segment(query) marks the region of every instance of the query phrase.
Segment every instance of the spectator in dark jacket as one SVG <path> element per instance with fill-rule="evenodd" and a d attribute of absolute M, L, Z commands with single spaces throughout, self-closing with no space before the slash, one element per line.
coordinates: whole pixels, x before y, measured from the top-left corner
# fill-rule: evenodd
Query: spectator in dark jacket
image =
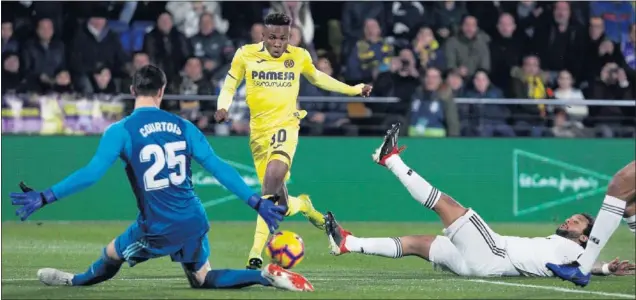
<path fill-rule="evenodd" d="M 25 77 L 22 73 L 20 69 L 20 62 L 18 54 L 14 52 L 7 51 L 2 53 L 2 60 L 3 62 L 1 79 L 2 77 L 2 94 L 9 93 L 22 93 L 27 91 L 27 85 Z"/>
<path fill-rule="evenodd" d="M 391 59 L 390 69 L 384 72 L 380 73 L 376 79 L 374 84 L 378 89 L 373 95 L 383 97 L 396 97 L 401 100 L 397 103 L 370 103 L 366 106 L 376 113 L 388 113 L 404 115 L 408 112 L 410 105 L 412 95 L 420 84 L 420 76 L 413 53 L 408 49 L 402 49 L 399 56 Z"/>
<path fill-rule="evenodd" d="M 511 113 L 507 105 L 486 104 L 482 105 L 473 105 L 471 111 L 471 118 L 478 129 L 480 136 L 489 137 L 495 136 L 514 137 L 515 133 L 511 126 L 507 124 L 507 119 L 510 118 Z M 480 70 L 475 73 L 473 80 L 473 88 L 466 92 L 465 97 L 470 98 L 495 99 L 499 99 L 503 98 L 503 94 L 500 89 L 492 85 L 487 73 L 484 70 Z"/>
<path fill-rule="evenodd" d="M 423 4 L 417 1 L 393 1 L 391 4 L 391 12 L 392 28 L 389 29 L 388 33 L 396 38 L 397 42 L 406 44 L 413 40 L 418 33 L 418 31 L 421 27 L 434 25 L 430 21 L 432 16 L 432 12 L 428 12 Z"/>
<path fill-rule="evenodd" d="M 607 63 L 601 71 L 600 78 L 592 87 L 592 99 L 607 100 L 624 100 L 633 102 L 636 96 L 634 83 L 628 80 L 625 70 L 615 63 Z M 634 107 L 604 106 L 589 106 L 589 117 L 588 124 L 595 127 L 599 130 L 602 137 L 614 137 L 622 125 L 634 128 Z"/>
<path fill-rule="evenodd" d="M 76 90 L 75 89 L 72 79 L 71 72 L 67 69 L 62 68 L 56 72 L 55 79 L 53 84 L 47 92 L 47 93 L 62 94 L 74 94 Z"/>
<path fill-rule="evenodd" d="M 472 76 L 477 69 L 483 69 L 489 71 L 491 67 L 490 50 L 488 45 L 490 38 L 484 33 L 480 31 L 476 19 L 472 16 L 466 16 L 463 21 L 461 31 L 459 34 L 448 39 L 445 45 L 445 57 L 447 61 L 447 69 L 458 69 L 463 77 Z"/>
<path fill-rule="evenodd" d="M 214 17 L 209 13 L 203 13 L 200 18 L 199 27 L 199 33 L 190 38 L 190 41 L 194 56 L 199 57 L 203 62 L 204 70 L 206 77 L 211 78 L 217 73 L 223 76 L 227 73 L 222 71 L 227 71 L 235 50 L 232 41 L 223 34 L 215 30 Z"/>
<path fill-rule="evenodd" d="M 512 67 L 519 65 L 524 54 L 528 40 L 527 36 L 523 33 L 517 30 L 514 18 L 509 13 L 503 13 L 499 18 L 497 26 L 497 30 L 490 44 L 491 70 L 491 80 L 494 85 L 502 88 L 503 92 L 506 97 L 512 97 L 510 89 L 510 82 L 511 78 L 510 74 Z"/>
<path fill-rule="evenodd" d="M 22 50 L 22 57 L 24 69 L 27 75 L 28 80 L 31 85 L 42 85 L 47 86 L 53 84 L 56 71 L 62 68 L 66 68 L 65 48 L 63 43 L 59 40 L 53 38 L 54 34 L 54 29 L 52 21 L 46 18 L 39 20 L 36 32 L 38 37 L 26 42 Z"/>
<path fill-rule="evenodd" d="M 571 17 L 570 3 L 561 1 L 555 4 L 553 14 L 553 19 L 545 25 L 536 29 L 532 42 L 534 48 L 534 52 L 538 54 L 541 61 L 543 69 L 551 72 L 551 79 L 556 78 L 558 72 L 564 69 L 568 70 L 573 74 L 575 78 L 580 78 L 582 63 L 584 57 L 583 46 L 585 42 L 585 33 L 579 25 Z"/>
<path fill-rule="evenodd" d="M 462 20 L 467 13 L 464 2 L 448 1 L 444 1 L 435 3 L 435 7 L 433 13 L 433 21 L 436 32 L 443 42 L 444 41 L 451 36 L 459 33 Z"/>
<path fill-rule="evenodd" d="M 517 25 L 517 27 L 521 33 L 524 33 L 527 37 L 531 38 L 534 36 L 537 26 L 542 24 L 543 19 L 545 18 L 543 4 L 537 1 L 501 1 L 502 5 L 507 7 L 505 10 L 512 14 L 515 18 Z"/>
<path fill-rule="evenodd" d="M 6 52 L 19 52 L 19 45 L 17 41 L 13 36 L 14 31 L 13 24 L 11 21 L 3 19 L 1 25 L 1 49 L 2 53 Z"/>
<path fill-rule="evenodd" d="M 371 82 L 373 77 L 373 72 L 382 64 L 389 66 L 390 58 L 393 52 L 393 47 L 384 41 L 380 27 L 377 21 L 373 19 L 369 19 L 365 22 L 364 29 L 365 37 L 357 42 L 346 63 L 346 70 L 344 76 L 348 83 L 359 82 Z"/>
<path fill-rule="evenodd" d="M 181 78 L 173 83 L 174 88 L 172 89 L 175 93 L 183 95 L 211 95 L 215 94 L 215 89 L 211 82 L 204 77 L 202 63 L 200 59 L 196 57 L 190 57 L 186 62 Z M 174 111 L 178 111 L 178 114 L 196 124 L 202 130 L 207 129 L 210 117 L 213 112 L 213 105 L 212 101 L 166 101 L 165 107 Z"/>
<path fill-rule="evenodd" d="M 162 69 L 166 74 L 168 82 L 172 82 L 178 76 L 179 72 L 184 65 L 186 60 L 190 55 L 191 51 L 190 44 L 184 34 L 180 33 L 173 25 L 172 16 L 167 12 L 163 12 L 157 19 L 157 23 L 155 28 L 145 36 L 143 46 L 143 51 L 148 54 L 152 62 Z"/>
<path fill-rule="evenodd" d="M 459 136 L 460 132 L 460 126 L 457 108 L 453 99 L 451 90 L 442 86 L 442 79 L 440 70 L 433 68 L 428 68 L 424 78 L 422 87 L 418 88 L 413 96 L 411 111 L 409 130 L 409 136 L 416 136 L 439 137 L 454 136 Z"/>
<path fill-rule="evenodd" d="M 308 114 L 303 120 L 302 125 L 308 128 L 312 135 L 334 134 L 357 135 L 357 127 L 353 125 L 348 117 L 347 103 L 341 102 L 300 102 L 301 109 L 307 110 Z M 328 97 L 344 96 L 340 94 L 323 90 L 311 84 L 305 77 L 301 77 L 300 91 L 299 96 Z M 330 61 L 325 57 L 320 57 L 316 63 L 316 68 L 326 74 L 332 76 L 333 72 Z"/>
<path fill-rule="evenodd" d="M 636 72 L 636 22 L 630 26 L 630 32 L 628 38 L 624 39 L 620 44 L 620 48 L 624 58 L 626 62 L 627 67 L 632 71 L 630 72 Z"/>
<path fill-rule="evenodd" d="M 117 87 L 112 80 L 112 75 L 110 70 L 105 66 L 98 66 L 93 72 L 91 79 L 94 94 L 110 94 L 110 95 L 118 93 Z"/>
<path fill-rule="evenodd" d="M 619 45 L 606 37 L 603 20 L 598 17 L 591 17 L 589 24 L 589 39 L 585 52 L 585 63 L 583 67 L 584 72 L 583 75 L 586 82 L 593 84 L 598 77 L 604 65 L 611 62 L 615 63 L 622 67 L 625 63 Z"/>
<path fill-rule="evenodd" d="M 607 38 L 618 44 L 624 37 L 629 30 L 629 28 L 634 22 L 636 18 L 636 14 L 634 4 L 627 1 L 592 1 L 590 4 L 590 12 L 591 16 L 602 18 L 606 29 Z"/>
<path fill-rule="evenodd" d="M 87 93 L 91 91 L 89 76 L 96 66 L 101 63 L 107 67 L 112 71 L 114 77 L 120 77 L 125 76 L 129 67 L 129 59 L 128 55 L 124 50 L 117 34 L 108 29 L 105 17 L 98 13 L 94 13 L 85 26 L 78 29 L 72 43 L 70 56 L 69 60 L 73 78 L 75 82 L 82 91 Z"/>

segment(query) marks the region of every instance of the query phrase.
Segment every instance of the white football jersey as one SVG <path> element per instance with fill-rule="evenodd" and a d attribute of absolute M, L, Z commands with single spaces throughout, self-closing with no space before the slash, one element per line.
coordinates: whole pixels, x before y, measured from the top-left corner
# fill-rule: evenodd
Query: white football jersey
<path fill-rule="evenodd" d="M 545 267 L 546 263 L 564 264 L 573 262 L 583 253 L 584 249 L 582 246 L 575 242 L 557 235 L 551 235 L 547 237 L 539 237 L 533 238 L 509 236 L 501 236 L 505 242 L 505 248 L 509 258 L 513 265 L 521 273 L 526 276 L 533 276 L 550 277 L 554 275 L 550 270 Z"/>

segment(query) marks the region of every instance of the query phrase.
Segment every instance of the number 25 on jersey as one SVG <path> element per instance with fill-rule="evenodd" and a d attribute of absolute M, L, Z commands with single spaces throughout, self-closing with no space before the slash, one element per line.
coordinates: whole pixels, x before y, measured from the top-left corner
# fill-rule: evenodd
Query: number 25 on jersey
<path fill-rule="evenodd" d="M 171 184 L 177 186 L 183 183 L 186 178 L 186 156 L 183 154 L 177 154 L 178 151 L 182 151 L 186 149 L 186 141 L 175 142 L 167 143 L 162 147 L 156 144 L 150 144 L 143 147 L 140 153 L 140 162 L 150 162 L 154 157 L 154 163 L 145 171 L 143 176 L 144 182 L 144 187 L 146 191 L 158 190 L 166 188 Z M 166 168 L 166 164 L 169 169 L 179 169 L 169 173 L 168 178 L 156 179 L 157 175 Z"/>

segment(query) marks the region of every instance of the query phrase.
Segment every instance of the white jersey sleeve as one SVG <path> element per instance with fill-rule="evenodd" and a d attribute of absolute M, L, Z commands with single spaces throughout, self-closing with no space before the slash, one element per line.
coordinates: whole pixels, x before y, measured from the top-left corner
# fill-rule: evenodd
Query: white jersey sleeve
<path fill-rule="evenodd" d="M 540 237 L 534 238 L 507 236 L 502 237 L 505 241 L 505 247 L 509 258 L 516 269 L 525 276 L 532 276 L 549 277 L 553 276 L 552 272 L 545 267 L 546 263 L 564 264 L 573 262 L 583 253 L 584 249 L 582 246 L 575 242 L 557 235 L 552 235 L 547 237 Z"/>

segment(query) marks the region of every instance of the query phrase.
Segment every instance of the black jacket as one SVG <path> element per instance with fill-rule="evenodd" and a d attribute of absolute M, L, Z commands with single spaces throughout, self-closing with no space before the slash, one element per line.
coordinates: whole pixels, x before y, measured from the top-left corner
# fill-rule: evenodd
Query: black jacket
<path fill-rule="evenodd" d="M 71 48 L 71 53 L 69 59 L 72 72 L 77 75 L 89 75 L 100 62 L 110 69 L 114 77 L 120 77 L 126 74 L 124 68 L 129 59 L 128 55 L 124 50 L 117 34 L 105 28 L 97 39 L 93 34 L 89 32 L 87 25 L 85 25 L 76 32 Z"/>
<path fill-rule="evenodd" d="M 22 60 L 23 68 L 31 80 L 35 80 L 42 74 L 46 74 L 48 77 L 53 78 L 57 70 L 66 67 L 65 46 L 61 41 L 53 39 L 46 48 L 37 40 L 33 39 L 28 41 L 22 49 Z"/>

